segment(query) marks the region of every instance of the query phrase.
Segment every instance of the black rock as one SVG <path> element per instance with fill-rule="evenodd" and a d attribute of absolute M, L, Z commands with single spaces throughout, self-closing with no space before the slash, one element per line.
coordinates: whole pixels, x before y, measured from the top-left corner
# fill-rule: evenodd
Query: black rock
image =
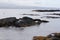
<path fill-rule="evenodd" d="M 33 19 L 29 17 L 22 17 L 24 18 L 20 18 L 22 19 L 20 20 L 15 23 L 17 27 L 18 26 L 21 27 L 31 26 L 36 24 L 40 24 L 41 20 L 40 22 L 40 19 Z M 36 21 L 37 21 L 37 22 L 36 23 Z"/>
<path fill-rule="evenodd" d="M 24 17 L 17 19 L 15 18 L 17 17 L 10 17 L 6 18 L 0 19 L 0 27 L 10 27 L 8 26 L 17 27 L 25 27 L 34 25 L 38 24 L 38 25 L 42 23 L 42 22 L 46 22 L 44 23 L 49 22 L 45 20 L 35 19 L 28 17 Z"/>
<path fill-rule="evenodd" d="M 8 17 L 10 18 L 6 18 L 0 19 L 0 27 L 6 26 L 4 27 L 9 26 L 13 26 L 15 22 L 16 21 L 17 21 L 16 17 Z"/>

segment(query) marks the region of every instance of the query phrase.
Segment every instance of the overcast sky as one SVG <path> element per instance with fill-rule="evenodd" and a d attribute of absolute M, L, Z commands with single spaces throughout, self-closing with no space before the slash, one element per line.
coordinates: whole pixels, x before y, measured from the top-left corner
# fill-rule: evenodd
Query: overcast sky
<path fill-rule="evenodd" d="M 45 7 L 59 7 L 60 9 L 60 0 L 0 0 L 0 3 L 3 3 L 14 4 L 21 6 L 21 5 L 24 6 L 32 6 Z"/>

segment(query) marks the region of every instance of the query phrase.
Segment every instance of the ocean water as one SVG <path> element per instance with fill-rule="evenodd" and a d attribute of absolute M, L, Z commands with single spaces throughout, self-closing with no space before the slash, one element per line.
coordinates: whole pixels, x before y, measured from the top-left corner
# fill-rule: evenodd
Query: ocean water
<path fill-rule="evenodd" d="M 21 18 L 25 16 L 32 17 L 30 18 L 37 19 L 46 20 L 50 22 L 48 23 L 41 23 L 40 25 L 36 25 L 28 27 L 20 28 L 14 28 L 16 27 L 12 28 L 11 27 L 9 28 L 0 28 L 0 40 L 32 40 L 33 36 L 45 36 L 51 33 L 58 32 L 60 32 L 60 18 L 55 19 L 49 18 L 44 17 L 47 16 L 58 16 L 56 15 L 47 15 L 47 14 L 60 13 L 60 12 L 33 12 L 32 9 L 0 9 L 0 19 L 8 17 L 14 17 L 18 18 L 16 19 Z M 58 17 L 60 17 L 59 15 Z"/>

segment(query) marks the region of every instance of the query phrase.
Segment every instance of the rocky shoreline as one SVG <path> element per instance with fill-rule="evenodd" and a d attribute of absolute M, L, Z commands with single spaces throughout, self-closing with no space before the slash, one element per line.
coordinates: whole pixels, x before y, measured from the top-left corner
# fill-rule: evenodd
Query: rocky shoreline
<path fill-rule="evenodd" d="M 34 35 L 33 40 L 60 40 L 60 33 L 52 33 L 46 36 L 35 36 Z"/>
<path fill-rule="evenodd" d="M 39 25 L 43 22 L 44 23 L 50 22 L 48 21 L 39 19 L 35 19 L 28 17 L 23 17 L 18 19 L 15 17 L 10 17 L 6 18 L 0 19 L 0 27 L 7 27 L 11 26 L 16 27 L 26 27 L 34 25 Z"/>

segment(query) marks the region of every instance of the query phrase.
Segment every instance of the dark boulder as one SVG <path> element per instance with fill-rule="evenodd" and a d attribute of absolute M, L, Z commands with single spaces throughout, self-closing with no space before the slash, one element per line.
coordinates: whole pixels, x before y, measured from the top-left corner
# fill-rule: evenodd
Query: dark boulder
<path fill-rule="evenodd" d="M 0 27 L 4 27 L 2 26 L 7 27 L 11 26 L 20 27 L 25 27 L 34 25 L 38 24 L 38 25 L 43 22 L 49 22 L 47 21 L 38 19 L 34 19 L 29 17 L 24 17 L 17 19 L 15 18 L 17 17 L 10 17 L 6 18 L 0 19 Z"/>
<path fill-rule="evenodd" d="M 40 19 L 33 19 L 29 17 L 22 17 L 24 18 L 20 18 L 20 20 L 15 23 L 16 25 L 17 26 L 22 27 L 31 26 L 36 24 L 40 24 L 41 20 L 40 22 Z M 37 21 L 37 22 L 36 23 L 36 21 Z"/>
<path fill-rule="evenodd" d="M 13 26 L 16 21 L 17 21 L 16 17 L 8 17 L 10 18 L 6 18 L 0 19 L 0 27 L 6 26 L 4 27 L 9 26 Z"/>

